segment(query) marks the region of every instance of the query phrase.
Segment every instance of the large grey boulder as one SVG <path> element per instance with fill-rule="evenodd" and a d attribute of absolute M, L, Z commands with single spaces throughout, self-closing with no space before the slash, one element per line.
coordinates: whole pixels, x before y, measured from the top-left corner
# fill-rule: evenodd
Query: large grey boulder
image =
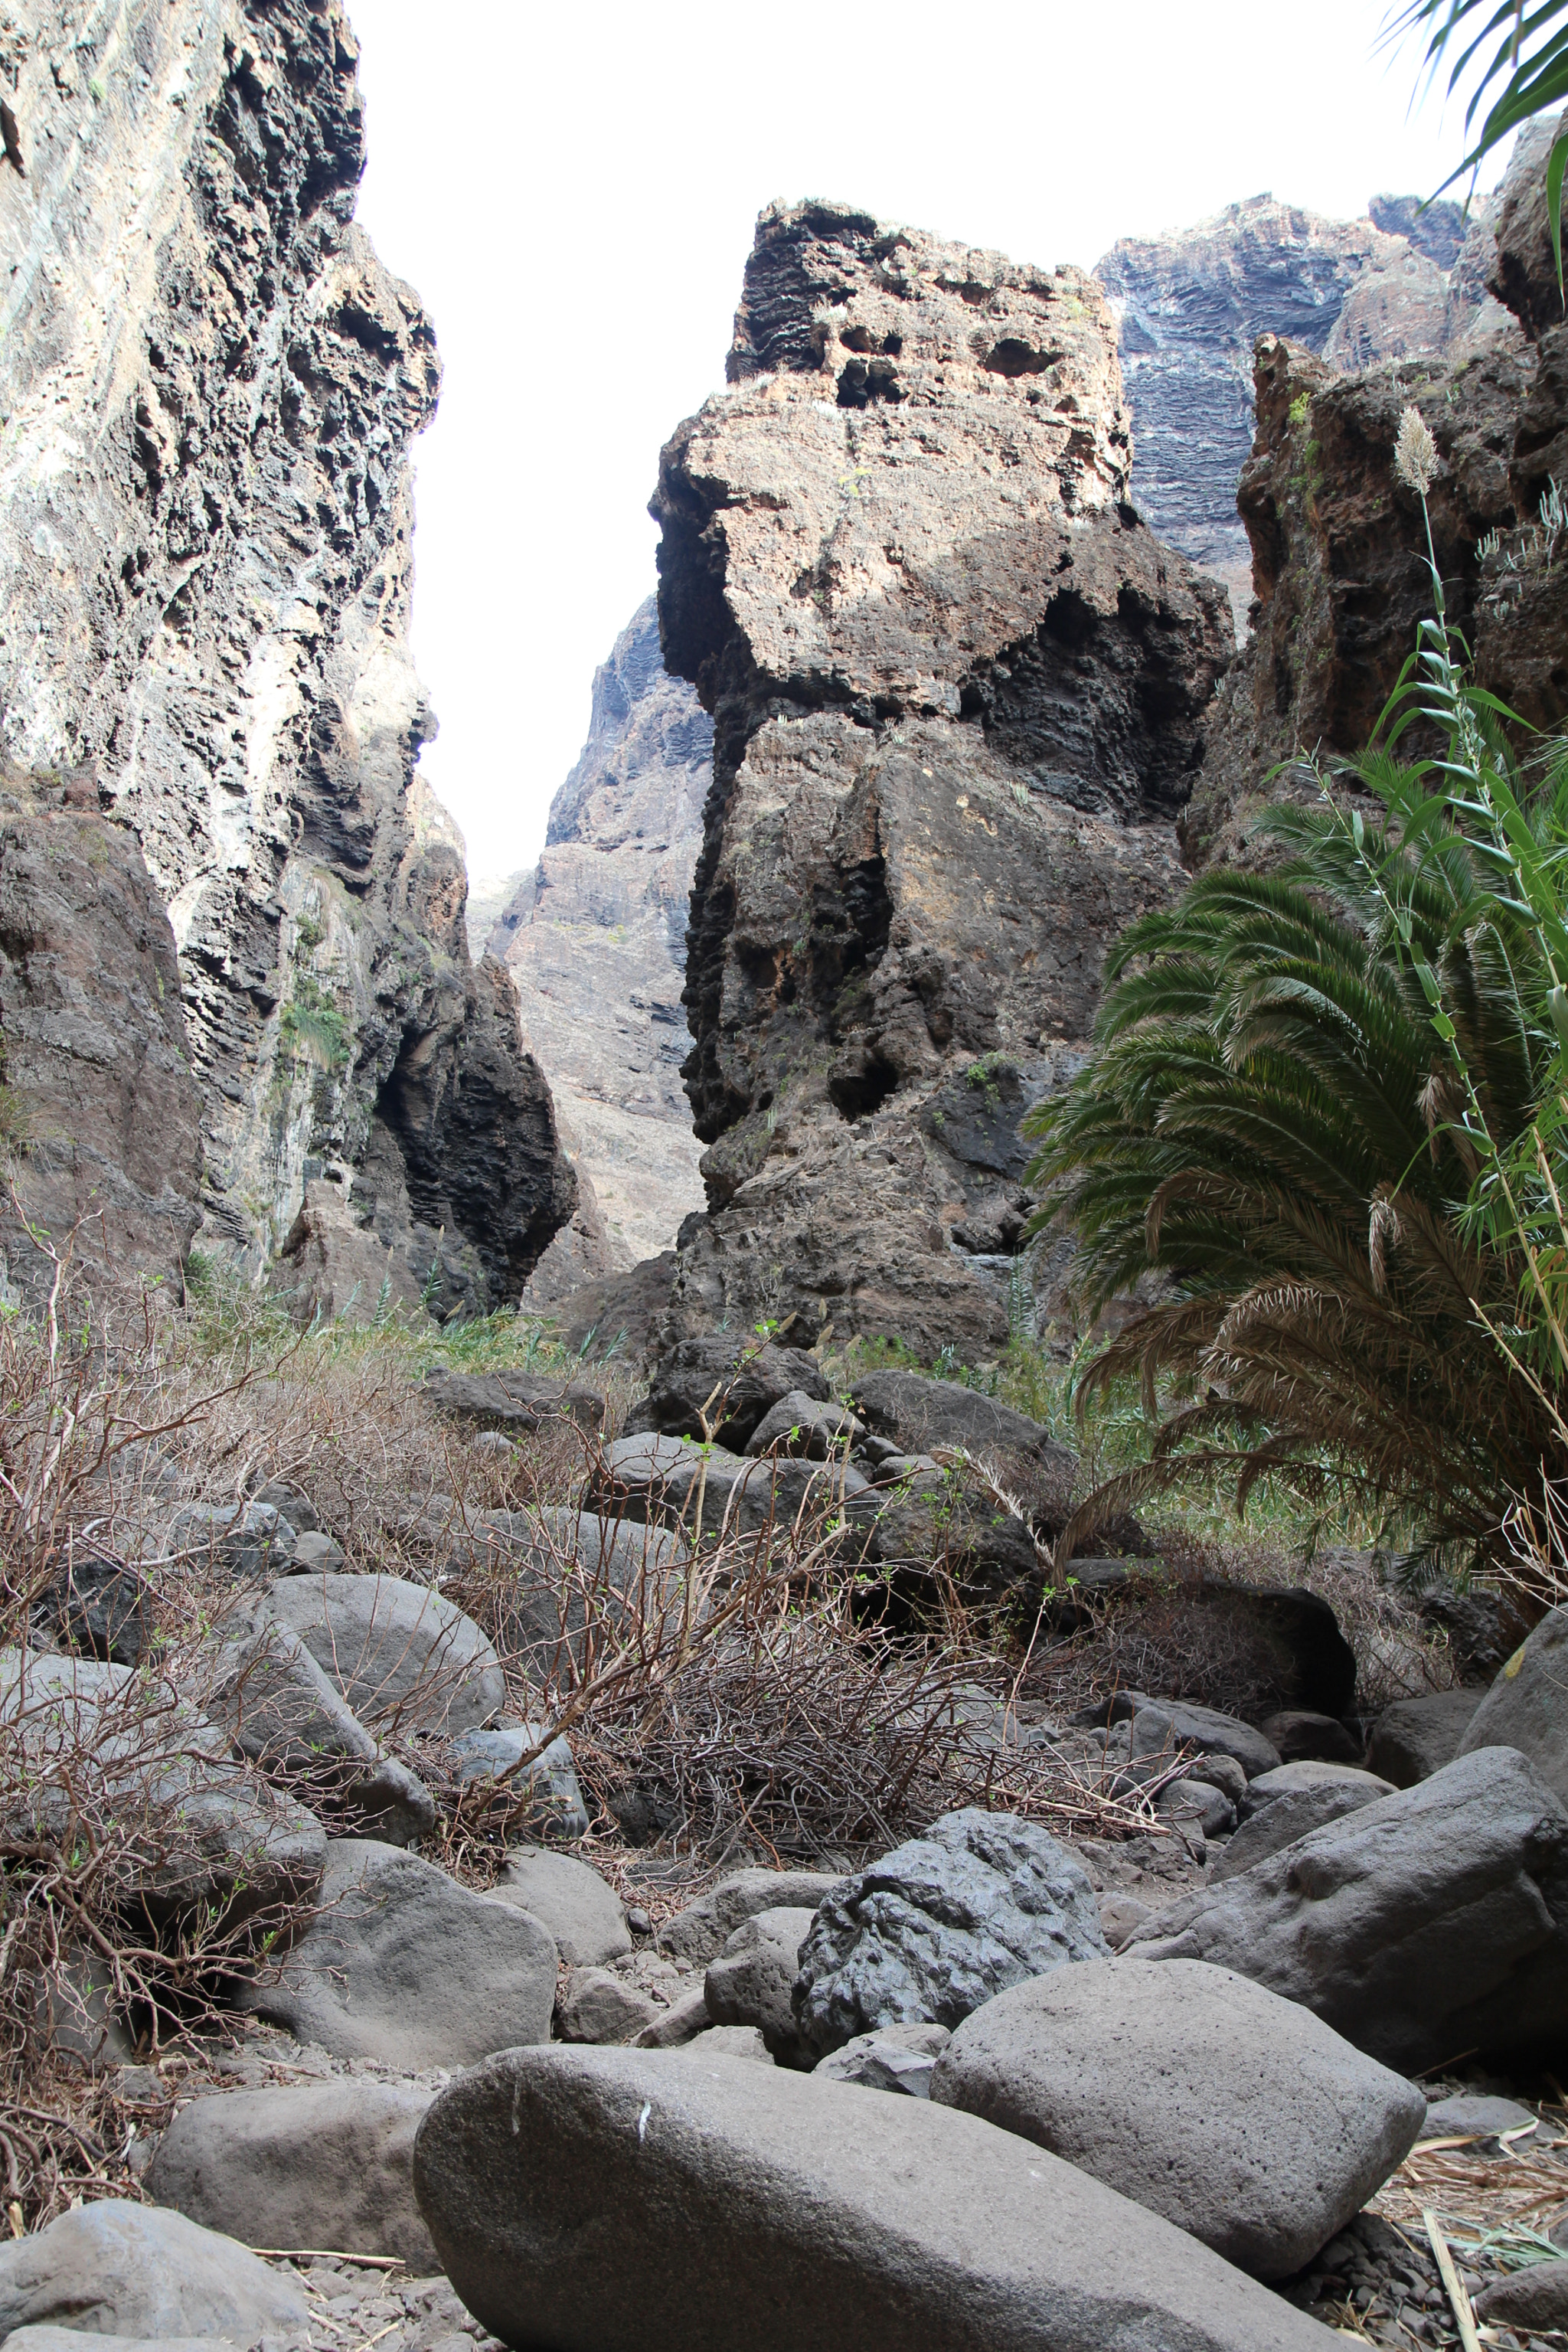
<path fill-rule="evenodd" d="M 1476 1688 L 1461 1688 L 1394 1702 L 1376 1719 L 1368 1748 L 1368 1766 L 1396 1788 L 1412 1787 L 1455 1759 L 1485 1694 Z"/>
<path fill-rule="evenodd" d="M 179 2111 L 159 2144 L 144 2180 L 151 2196 L 205 2226 L 272 2247 L 310 2247 L 397 2258 L 419 2276 L 437 2268 L 435 2251 L 413 2196 L 412 2155 L 415 2133 L 435 2093 L 410 2084 L 342 2077 L 326 2082 L 221 2094 L 195 2099 Z"/>
<path fill-rule="evenodd" d="M 815 1918 L 815 1911 L 795 1906 L 764 1909 L 742 1923 L 728 1939 L 721 1955 L 707 1969 L 704 1989 L 707 2010 L 715 2026 L 750 2025 L 760 2031 L 772 2056 L 787 2063 L 809 2063 L 801 2042 L 792 1999 L 803 1944 Z"/>
<path fill-rule="evenodd" d="M 362 1721 L 389 1731 L 454 1735 L 486 1725 L 506 1704 L 505 1678 L 494 1649 L 479 1627 L 457 1606 L 426 1586 L 390 1576 L 342 1574 L 289 1578 L 273 1584 L 267 1597 L 266 1614 L 291 1627 Z"/>
<path fill-rule="evenodd" d="M 601 1658 L 626 1640 L 637 1641 L 662 1628 L 667 1637 L 679 1630 L 685 1599 L 689 1548 L 673 1530 L 625 1518 L 552 1507 L 484 1513 L 462 1540 L 460 1549 L 469 1560 L 489 1559 L 503 1571 L 497 1592 L 506 1648 L 536 1684 L 557 1684 L 586 1670 L 590 1640 Z"/>
<path fill-rule="evenodd" d="M 1548 1613 L 1505 1664 L 1474 1713 L 1458 1744 L 1460 1756 L 1490 1747 L 1510 1748 L 1522 1753 L 1564 1807 L 1568 1809 L 1568 1609 L 1558 1607 Z"/>
<path fill-rule="evenodd" d="M 767 1527 L 784 1535 L 797 1523 L 813 1525 L 853 1499 L 868 1496 L 868 1481 L 852 1465 L 837 1457 L 822 1461 L 766 1456 L 753 1459 L 680 1437 L 624 1434 L 603 1450 L 594 1496 L 603 1509 L 630 1520 L 662 1520 L 689 1535 L 697 1528 L 700 1488 L 701 1507 L 700 1528 L 704 1540 L 718 1535 L 752 1536 Z"/>
<path fill-rule="evenodd" d="M 917 1456 L 939 1448 L 960 1450 L 1001 1474 L 1004 1486 L 1018 1493 L 1037 1519 L 1057 1522 L 1066 1518 L 1078 1466 L 1077 1455 L 1026 1415 L 957 1383 L 935 1380 L 916 1372 L 889 1370 L 868 1372 L 853 1384 L 848 1398 L 858 1416 L 874 1435 L 896 1444 L 904 1455 Z"/>
<path fill-rule="evenodd" d="M 310 1899 L 320 1884 L 327 1851 L 327 1835 L 314 1813 L 232 1759 L 226 1735 L 204 1718 L 164 1675 L 104 1662 L 12 1649 L 0 1652 L 0 1742 L 13 1744 L 28 1769 L 16 1779 L 4 1825 L 16 1837 L 60 1835 L 73 1822 L 77 1834 L 115 1832 L 112 1867 L 117 1890 L 161 1920 L 222 1910 L 231 1925 Z"/>
<path fill-rule="evenodd" d="M 1363 2054 L 1307 2011 L 1229 1971 L 1199 1963 L 1116 1958 L 1064 1969 L 1007 1990 L 961 2023 L 936 2066 L 930 2095 L 1034 2141 L 1188 2231 L 1240 2268 L 1266 2280 L 1294 2274 L 1352 2219 L 1410 2151 L 1425 2121 L 1426 2097 L 1406 2080 Z"/>
<path fill-rule="evenodd" d="M 1518 1752 L 1490 1748 L 1459 1759 L 1415 1788 L 1381 1799 L 1304 1836 L 1233 1878 L 1198 1891 L 1142 1925 L 1124 1950 L 1144 1959 L 1199 1959 L 1230 1969 L 1310 2009 L 1360 2048 L 1405 2073 L 1418 2073 L 1468 2050 L 1498 2056 L 1558 2042 L 1568 2030 L 1568 1815 Z"/>
<path fill-rule="evenodd" d="M 1340 1781 L 1286 1794 L 1264 1805 L 1237 1829 L 1211 1867 L 1211 1884 L 1236 1876 L 1310 1832 L 1377 1801 L 1378 1788 Z"/>
<path fill-rule="evenodd" d="M 220 1639 L 202 1659 L 196 1682 L 205 1713 L 226 1728 L 235 1747 L 270 1774 L 294 1780 L 319 1810 L 329 1811 L 339 1832 L 365 1832 L 395 1845 L 414 1845 L 435 1829 L 436 1807 L 430 1792 L 413 1771 L 384 1749 L 359 1720 L 295 1630 L 253 1606 L 242 1606 L 223 1619 L 217 1630 Z"/>
<path fill-rule="evenodd" d="M 145 2338 L 93 2332 L 89 2352 L 242 2352 L 227 2336 L 185 2336 Z M 80 2329 L 44 2324 L 16 2330 L 5 2339 L 5 2352 L 83 2352 Z"/>
<path fill-rule="evenodd" d="M 846 1408 L 831 1402 L 819 1402 L 801 1390 L 791 1391 L 764 1414 L 742 1450 L 753 1458 L 773 1451 L 793 1456 L 825 1461 L 833 1451 L 845 1452 L 864 1433 L 862 1424 Z"/>
<path fill-rule="evenodd" d="M 310 2325 L 306 2303 L 295 2284 L 274 2273 L 235 2239 L 203 2229 L 179 2212 L 118 2200 L 103 2200 L 69 2210 L 37 2234 L 0 2242 L 0 2339 L 26 2326 L 68 2326 L 89 2338 L 110 2334 L 140 2338 L 225 2337 L 240 2347 L 255 2344 L 263 2335 L 304 2335 Z"/>
<path fill-rule="evenodd" d="M 748 1867 L 721 1878 L 708 1893 L 666 1923 L 658 1931 L 657 1941 L 661 1951 L 700 1966 L 716 1958 L 742 1921 L 771 1908 L 790 1906 L 815 1909 L 844 1881 L 842 1873 L 785 1872 Z"/>
<path fill-rule="evenodd" d="M 1139 1691 L 1118 1691 L 1089 1715 L 1110 1728 L 1126 1722 L 1131 1727 L 1133 1752 L 1148 1756 L 1184 1748 L 1234 1758 L 1250 1780 L 1281 1766 L 1282 1759 L 1270 1742 L 1258 1731 L 1229 1715 L 1189 1702 L 1167 1698 L 1153 1698 Z"/>
<path fill-rule="evenodd" d="M 717 1334 L 683 1340 L 662 1358 L 655 1371 L 649 1391 L 630 1409 L 625 1425 L 626 1434 L 654 1433 L 700 1440 L 706 1434 L 726 1450 L 742 1453 L 765 1414 L 786 1395 L 795 1391 L 818 1403 L 830 1401 L 829 1386 L 816 1359 L 805 1351 L 758 1341 L 752 1337 Z"/>
<path fill-rule="evenodd" d="M 294 1560 L 297 1530 L 276 1506 L 258 1500 L 215 1506 L 197 1504 L 188 1506 L 175 1517 L 169 1533 L 169 1552 L 174 1559 L 202 1566 L 212 1564 L 237 1580 L 252 1585 L 289 1572 Z"/>
<path fill-rule="evenodd" d="M 946 2028 L 935 2024 L 889 2025 L 874 2033 L 858 2036 L 821 2060 L 813 2074 L 816 2081 L 837 2081 L 921 2098 L 929 2097 L 932 2074 L 937 2061 L 952 2038 Z"/>
<path fill-rule="evenodd" d="M 275 1981 L 245 1985 L 238 1992 L 239 2004 L 339 2057 L 369 2059 L 407 2074 L 467 2065 L 498 2048 L 547 2039 L 555 1991 L 556 1955 L 551 1937 L 529 1913 L 462 1888 L 437 1868 L 410 1854 L 369 1840 L 330 1843 L 319 1913 L 291 1946 Z"/>
<path fill-rule="evenodd" d="M 514 1827 L 528 1834 L 570 1841 L 586 1835 L 588 1818 L 569 1741 L 562 1734 L 552 1738 L 534 1755 L 529 1755 L 542 1737 L 544 1727 L 528 1724 L 464 1732 L 450 1743 L 448 1757 L 459 1785 L 469 1786 L 489 1780 L 498 1784 L 494 1793 L 509 1809 L 526 1808 L 514 1821 Z"/>
<path fill-rule="evenodd" d="M 1011 2134 L 920 2099 L 869 2099 L 861 2089 L 701 2052 L 551 2049 L 504 2053 L 450 2085 L 431 2106 L 415 2147 L 416 2189 L 447 2275 L 476 2318 L 508 2342 L 579 2352 L 622 2345 L 650 2352 L 1330 2352 L 1331 2335 L 1162 2220 Z"/>
<path fill-rule="evenodd" d="M 1107 1954 L 1094 1890 L 1082 1866 L 1039 1825 L 1015 1815 L 971 1808 L 942 1817 L 923 1834 L 842 1882 L 823 1902 L 803 1948 L 794 2001 L 803 2042 L 818 2056 L 886 2023 L 931 2021 L 953 2028 L 974 2009 L 1014 1983 L 1071 1962 Z"/>
<path fill-rule="evenodd" d="M 603 1965 L 632 1951 L 632 1942 L 624 1906 L 613 1888 L 587 1863 L 540 1847 L 511 1848 L 492 1893 L 494 1896 L 529 1913 L 544 1926 L 554 1942 L 561 1961 L 572 1968 Z"/>

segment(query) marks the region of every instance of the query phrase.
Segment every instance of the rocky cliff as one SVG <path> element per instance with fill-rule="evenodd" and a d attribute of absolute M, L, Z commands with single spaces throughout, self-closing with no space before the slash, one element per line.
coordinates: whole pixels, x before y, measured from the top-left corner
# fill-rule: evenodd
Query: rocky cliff
<path fill-rule="evenodd" d="M 353 39 L 334 0 L 26 0 L 0 22 L 0 81 L 16 133 L 0 170 L 0 749 L 18 771 L 87 776 L 99 808 L 132 829 L 174 932 L 192 1065 L 201 1091 L 206 1238 L 256 1271 L 304 1211 L 321 1258 L 330 1232 L 351 1238 L 370 1270 L 446 1307 L 514 1296 L 574 1200 L 542 1076 L 522 1049 L 505 983 L 468 966 L 461 845 L 415 777 L 416 751 L 434 729 L 407 652 L 411 513 L 407 445 L 433 412 L 439 374 L 432 331 L 414 294 L 385 272 L 352 217 L 363 147 Z"/>
<path fill-rule="evenodd" d="M 1236 486 L 1255 433 L 1251 360 L 1258 337 L 1285 338 L 1344 371 L 1422 355 L 1469 353 L 1510 335 L 1511 320 L 1484 284 L 1492 249 L 1489 214 L 1483 206 L 1468 224 L 1458 205 L 1374 196 L 1365 219 L 1346 224 L 1261 194 L 1188 230 L 1162 237 L 1121 239 L 1095 267 L 1117 319 L 1121 361 L 1138 450 L 1137 504 L 1152 528 L 1197 564 L 1226 581 L 1241 631 L 1252 595 L 1250 546 L 1236 505 Z"/>
<path fill-rule="evenodd" d="M 1394 475 L 1394 446 L 1404 406 L 1414 402 L 1430 425 L 1443 462 L 1428 502 L 1449 617 L 1473 649 L 1478 677 L 1534 727 L 1555 726 L 1568 714 L 1568 577 L 1550 497 L 1552 481 L 1568 485 L 1568 341 L 1546 226 L 1542 174 L 1552 131 L 1546 126 L 1521 141 L 1491 215 L 1487 262 L 1492 294 L 1510 305 L 1518 325 L 1453 352 L 1346 373 L 1298 341 L 1266 335 L 1256 351 L 1257 435 L 1237 493 L 1250 553 L 1257 633 L 1225 683 L 1213 713 L 1204 772 L 1181 826 L 1188 862 L 1248 856 L 1256 814 L 1278 793 L 1314 790 L 1309 778 L 1270 772 L 1303 753 L 1346 757 L 1364 746 L 1432 604 L 1419 501 Z"/>
<path fill-rule="evenodd" d="M 984 1356 L 1006 1336 L 1008 1284 L 1022 1217 L 1020 1115 L 1082 1049 L 1107 940 L 1173 882 L 1172 824 L 1202 756 L 1205 709 L 1232 646 L 1225 593 L 1155 540 L 1127 501 L 1131 446 L 1110 315 L 1100 288 L 1076 269 L 1037 270 L 826 205 L 764 212 L 747 268 L 724 394 L 680 427 L 664 451 L 653 509 L 661 528 L 659 614 L 667 665 L 693 683 L 715 723 L 714 768 L 692 898 L 685 1002 L 694 1042 L 685 1067 L 710 1208 L 668 1269 L 668 1328 L 793 1317 L 794 1335 L 888 1333 L 924 1352 Z"/>
<path fill-rule="evenodd" d="M 525 1037 L 550 1076 L 563 1137 L 579 1176 L 579 1211 L 552 1244 L 529 1284 L 525 1304 L 548 1307 L 581 1280 L 629 1266 L 672 1245 L 683 1219 L 703 1203 L 697 1140 L 679 1074 L 689 1043 L 681 1003 L 689 897 L 711 764 L 712 726 L 689 686 L 664 672 L 653 598 L 634 615 L 595 677 L 589 734 L 579 759 L 551 804 L 544 853 L 507 899 L 489 942 L 517 981 Z"/>

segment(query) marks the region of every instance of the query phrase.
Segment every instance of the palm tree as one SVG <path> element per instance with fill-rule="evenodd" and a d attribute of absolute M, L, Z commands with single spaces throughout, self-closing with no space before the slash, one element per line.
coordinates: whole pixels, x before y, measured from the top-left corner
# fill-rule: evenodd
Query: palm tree
<path fill-rule="evenodd" d="M 1568 1391 L 1559 1351 L 1542 1342 L 1531 1279 L 1556 1277 L 1549 1248 L 1531 1256 L 1515 1223 L 1488 1213 L 1485 1188 L 1541 1131 L 1542 1105 L 1563 1082 L 1550 963 L 1530 908 L 1509 895 L 1486 824 L 1466 825 L 1452 760 L 1402 765 L 1396 743 L 1430 678 L 1402 681 L 1382 742 L 1312 808 L 1279 808 L 1270 821 L 1286 862 L 1264 876 L 1221 870 L 1195 880 L 1174 908 L 1143 917 L 1111 952 L 1093 1064 L 1031 1123 L 1043 1146 L 1030 1176 L 1051 1195 L 1043 1214 L 1077 1229 L 1081 1299 L 1091 1315 L 1156 1275 L 1165 1290 L 1097 1349 L 1079 1395 L 1136 1374 L 1151 1413 L 1163 1400 L 1148 1461 L 1100 1488 L 1058 1546 L 1061 1559 L 1098 1519 L 1182 1482 L 1234 1477 L 1238 1507 L 1260 1475 L 1279 1475 L 1308 1496 L 1348 1496 L 1378 1508 L 1427 1565 L 1498 1554 L 1512 1502 L 1540 1503 L 1544 1482 L 1568 1470 Z M 1460 686 L 1458 713 L 1548 866 L 1568 837 L 1568 747 L 1558 746 L 1534 792 L 1527 793 L 1485 698 Z"/>

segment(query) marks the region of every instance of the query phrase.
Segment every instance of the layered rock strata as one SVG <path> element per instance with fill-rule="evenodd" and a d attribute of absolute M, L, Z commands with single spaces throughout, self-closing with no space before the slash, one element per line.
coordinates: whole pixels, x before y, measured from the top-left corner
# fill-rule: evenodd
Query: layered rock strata
<path fill-rule="evenodd" d="M 1171 825 L 1202 756 L 1204 710 L 1232 647 L 1225 593 L 1154 540 L 1127 501 L 1131 447 L 1110 314 L 1096 283 L 1074 269 L 1039 270 L 825 205 L 762 215 L 727 364 L 731 388 L 680 426 L 663 454 L 653 510 L 661 527 L 659 613 L 666 664 L 694 684 L 715 725 L 714 772 L 693 890 L 685 1002 L 694 1043 L 685 1066 L 710 1213 L 671 1265 L 668 1329 L 792 1317 L 791 1338 L 877 1333 L 981 1360 L 1006 1339 L 1008 1282 L 1026 1209 L 1020 1116 L 1083 1050 L 1107 941 L 1174 881 Z"/>
<path fill-rule="evenodd" d="M 414 761 L 435 727 L 409 658 L 410 439 L 431 416 L 440 376 L 432 331 L 415 295 L 386 272 L 352 216 L 363 146 L 353 38 L 337 0 L 25 0 L 0 26 L 0 82 L 16 131 L 0 169 L 0 410 L 7 424 L 0 469 L 0 747 L 19 769 L 85 773 L 100 805 L 133 829 L 176 939 L 191 1059 L 202 1097 L 207 1240 L 257 1270 L 286 1234 L 313 1181 L 342 1202 L 349 1231 L 396 1226 L 399 1269 L 433 1299 L 512 1297 L 573 1202 L 542 1076 L 522 1049 L 502 986 L 468 968 L 461 845 L 418 785 Z"/>
<path fill-rule="evenodd" d="M 1568 544 L 1552 485 L 1568 485 L 1568 339 L 1545 221 L 1543 181 L 1550 125 L 1521 140 L 1497 201 L 1490 284 L 1512 306 L 1518 330 L 1458 357 L 1412 359 L 1348 374 L 1294 341 L 1265 336 L 1255 353 L 1257 436 L 1238 484 L 1237 505 L 1250 544 L 1257 630 L 1214 707 L 1203 776 L 1180 826 L 1189 863 L 1258 856 L 1252 827 L 1271 799 L 1317 790 L 1309 769 L 1289 764 L 1315 756 L 1331 765 L 1365 746 L 1433 604 L 1420 500 L 1394 474 L 1394 447 L 1405 407 L 1415 404 L 1431 429 L 1441 461 L 1427 503 L 1449 620 L 1474 653 L 1477 677 L 1536 729 L 1558 725 L 1568 711 Z"/>
<path fill-rule="evenodd" d="M 1151 526 L 1193 561 L 1227 582 L 1240 631 L 1252 596 L 1250 549 L 1234 494 L 1253 436 L 1252 353 L 1258 337 L 1284 338 L 1345 371 L 1415 356 L 1474 352 L 1508 334 L 1512 322 L 1484 284 L 1493 250 L 1489 212 L 1483 205 L 1468 223 L 1458 205 L 1374 196 L 1366 219 L 1341 223 L 1261 194 L 1175 236 L 1121 239 L 1095 267 L 1117 318 L 1121 362 L 1139 451 L 1137 502 Z"/>
<path fill-rule="evenodd" d="M 683 1219 L 703 1203 L 697 1140 L 679 1074 L 688 1044 L 682 1001 L 689 896 L 712 758 L 712 725 L 689 686 L 664 672 L 654 599 L 647 600 L 595 675 L 590 730 L 580 757 L 551 804 L 545 847 L 535 870 L 518 878 L 489 940 L 518 984 L 525 1039 L 549 1073 L 563 1140 L 577 1171 L 578 1212 L 552 1244 L 530 1282 L 524 1304 L 546 1307 L 584 1279 L 631 1265 L 672 1245 Z"/>

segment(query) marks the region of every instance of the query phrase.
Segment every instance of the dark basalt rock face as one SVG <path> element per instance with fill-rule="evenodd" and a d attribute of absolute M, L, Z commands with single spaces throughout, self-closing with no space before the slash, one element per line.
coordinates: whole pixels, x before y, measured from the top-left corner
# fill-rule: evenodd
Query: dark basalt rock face
<path fill-rule="evenodd" d="M 356 1180 L 351 1222 L 360 1231 L 392 1214 L 371 1141 L 384 1129 L 420 1223 L 424 1201 L 485 1297 L 513 1296 L 574 1192 L 554 1145 L 548 1090 L 502 1011 L 495 982 L 468 977 L 461 844 L 414 772 L 418 748 L 435 730 L 407 651 L 412 520 L 408 444 L 432 414 L 440 375 L 432 330 L 414 293 L 386 272 L 352 216 L 364 145 L 354 42 L 339 0 L 148 0 L 89 10 L 68 44 L 41 0 L 24 0 L 0 27 L 0 76 L 26 166 L 0 169 L 0 252 L 9 265 L 0 381 L 8 456 L 0 552 L 0 741 L 16 767 L 86 772 L 100 805 L 133 829 L 174 929 L 205 1150 L 205 1241 L 258 1269 L 290 1226 L 309 1184 Z M 496 1192 L 468 1176 L 475 1110 L 486 1091 L 508 1127 L 488 1157 Z M 416 1066 L 428 1115 L 412 1168 L 397 1107 Z"/>
<path fill-rule="evenodd" d="M 981 1359 L 1006 1336 L 1005 1296 L 1021 1216 L 1019 1118 L 1083 1049 L 1109 939 L 1173 886 L 1170 824 L 1202 757 L 1205 709 L 1232 646 L 1225 593 L 1153 539 L 1128 503 L 1129 440 L 1110 318 L 1096 283 L 1074 269 L 1037 270 L 822 204 L 762 215 L 727 368 L 733 389 L 681 425 L 663 453 L 653 510 L 661 526 L 659 613 L 665 657 L 714 715 L 714 772 L 692 894 L 685 994 L 694 1045 L 685 1067 L 710 1211 L 674 1261 L 667 1332 L 790 1316 L 792 1343 L 835 1331 L 896 1334 L 931 1359 L 945 1346 Z M 947 1117 L 957 1087 L 1005 1108 L 995 1120 Z"/>
<path fill-rule="evenodd" d="M 1139 456 L 1136 502 L 1152 529 L 1231 588 L 1239 632 L 1252 594 L 1248 541 L 1236 509 L 1236 485 L 1253 440 L 1252 355 L 1260 336 L 1287 341 L 1343 370 L 1394 360 L 1474 352 L 1511 332 L 1511 322 L 1484 284 L 1493 250 L 1489 209 L 1482 205 L 1467 223 L 1459 205 L 1385 195 L 1373 197 L 1367 219 L 1342 223 L 1261 194 L 1182 232 L 1155 238 L 1122 238 L 1095 267 L 1117 320 L 1121 366 Z"/>
<path fill-rule="evenodd" d="M 200 1217 L 200 1093 L 191 1073 L 173 934 L 132 832 L 100 816 L 90 778 L 60 782 L 10 774 L 0 780 L 0 1127 L 7 1163 L 0 1216 L 0 1287 L 39 1303 L 55 1277 L 53 1250 L 74 1258 L 96 1279 L 145 1276 L 179 1297 L 180 1270 Z"/>
<path fill-rule="evenodd" d="M 1404 407 L 1414 403 L 1430 426 L 1443 463 L 1428 501 L 1449 619 L 1474 650 L 1477 677 L 1533 727 L 1554 727 L 1568 714 L 1568 570 L 1554 533 L 1540 520 L 1552 478 L 1568 484 L 1568 326 L 1557 324 L 1529 342 L 1518 332 L 1456 362 L 1435 358 L 1346 375 L 1295 343 L 1265 336 L 1256 352 L 1257 436 L 1237 496 L 1252 550 L 1255 633 L 1215 699 L 1203 776 L 1179 824 L 1190 864 L 1258 856 L 1250 830 L 1269 799 L 1316 790 L 1309 776 L 1269 772 L 1302 755 L 1351 756 L 1366 743 L 1432 603 L 1419 499 L 1394 477 L 1394 450 Z M 1536 204 L 1551 129 L 1521 142 L 1497 200 L 1492 284 L 1518 303 L 1520 325 L 1532 333 L 1556 295 L 1542 205 Z"/>

